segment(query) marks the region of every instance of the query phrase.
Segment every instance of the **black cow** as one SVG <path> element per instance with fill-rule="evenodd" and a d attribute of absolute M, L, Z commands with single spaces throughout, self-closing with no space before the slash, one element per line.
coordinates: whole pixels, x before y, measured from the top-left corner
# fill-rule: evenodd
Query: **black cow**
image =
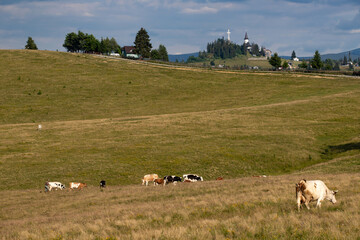
<path fill-rule="evenodd" d="M 176 176 L 172 175 L 173 176 L 165 176 L 164 179 L 164 185 L 166 185 L 168 183 L 172 183 L 177 184 L 175 183 L 180 182 L 182 181 L 181 177 Z"/>
<path fill-rule="evenodd" d="M 101 180 L 100 183 L 100 189 L 103 188 L 107 187 L 106 186 L 106 181 L 105 180 Z"/>
<path fill-rule="evenodd" d="M 200 176 L 193 174 L 186 174 L 184 175 L 183 176 L 183 180 L 188 182 L 192 182 L 203 181 L 203 178 Z"/>

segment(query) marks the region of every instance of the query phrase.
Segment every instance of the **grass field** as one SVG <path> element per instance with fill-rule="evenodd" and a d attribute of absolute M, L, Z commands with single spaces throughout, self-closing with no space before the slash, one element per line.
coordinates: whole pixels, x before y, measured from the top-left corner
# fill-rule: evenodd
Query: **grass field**
<path fill-rule="evenodd" d="M 107 237 L 121 239 L 156 239 L 181 238 L 202 239 L 246 238 L 351 239 L 359 238 L 359 223 L 360 121 L 360 78 L 283 73 L 249 73 L 166 67 L 87 55 L 42 51 L 0 50 L 0 135 L 0 192 L 2 196 L 0 204 L 0 235 L 2 239 L 103 239 Z M 294 184 L 303 177 L 323 179 L 330 188 L 339 188 L 338 204 L 332 206 L 328 201 L 321 210 L 296 212 Z M 139 186 L 141 177 L 149 172 L 161 175 L 195 173 L 203 176 L 206 182 L 198 184 L 147 188 Z M 79 192 L 59 191 L 48 194 L 42 192 L 46 180 L 63 182 L 78 181 L 87 183 L 90 188 Z M 96 186 L 101 179 L 105 179 L 110 187 L 101 193 Z M 222 175 L 226 180 L 222 182 L 210 181 Z M 264 174 L 271 177 L 260 179 L 250 177 Z M 42 124 L 42 131 L 37 130 L 37 124 Z M 314 228 L 320 224 L 321 229 Z"/>

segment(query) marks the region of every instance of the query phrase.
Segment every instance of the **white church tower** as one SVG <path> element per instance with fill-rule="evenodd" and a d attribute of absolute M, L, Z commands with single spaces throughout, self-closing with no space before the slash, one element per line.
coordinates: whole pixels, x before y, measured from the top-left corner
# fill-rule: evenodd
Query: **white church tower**
<path fill-rule="evenodd" d="M 228 37 L 227 39 L 230 43 L 230 35 L 231 33 L 229 29 L 228 29 L 227 33 Z"/>
<path fill-rule="evenodd" d="M 244 44 L 248 44 L 249 42 L 249 41 L 248 37 L 247 32 L 246 32 L 244 40 Z"/>

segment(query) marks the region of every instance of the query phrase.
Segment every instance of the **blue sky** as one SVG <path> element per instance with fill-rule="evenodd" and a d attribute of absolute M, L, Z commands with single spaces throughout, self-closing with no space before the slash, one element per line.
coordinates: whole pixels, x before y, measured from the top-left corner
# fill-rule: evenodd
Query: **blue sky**
<path fill-rule="evenodd" d="M 321 54 L 334 53 L 360 48 L 360 0 L 209 0 L 0 0 L 0 49 L 24 49 L 28 35 L 33 38 L 39 49 L 66 51 L 62 46 L 67 33 L 81 31 L 92 34 L 99 39 L 103 37 L 114 37 L 121 46 L 133 44 L 136 34 L 141 27 L 145 28 L 149 33 L 153 47 L 157 48 L 161 44 L 165 45 L 169 54 L 198 52 L 206 49 L 206 44 L 220 37 L 227 37 L 227 28 L 231 30 L 231 41 L 241 44 L 247 31 L 250 42 L 254 42 L 282 55 L 290 55 L 293 49 L 298 56 L 312 56 L 315 50 L 319 50 Z"/>

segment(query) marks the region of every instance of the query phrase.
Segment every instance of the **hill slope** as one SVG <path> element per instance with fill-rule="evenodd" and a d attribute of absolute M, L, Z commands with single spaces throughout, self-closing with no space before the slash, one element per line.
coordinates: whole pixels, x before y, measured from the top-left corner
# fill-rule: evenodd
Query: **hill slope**
<path fill-rule="evenodd" d="M 104 177 L 110 185 L 138 184 L 143 174 L 155 172 L 162 176 L 170 174 L 197 173 L 208 179 L 213 179 L 221 175 L 227 178 L 265 174 L 280 174 L 293 172 L 320 162 L 325 162 L 335 157 L 351 155 L 359 153 L 358 136 L 360 111 L 359 80 L 355 78 L 327 77 L 304 75 L 205 71 L 167 68 L 163 66 L 146 65 L 141 62 L 110 59 L 87 55 L 38 51 L 0 51 L 0 58 L 4 60 L 1 66 L 0 113 L 0 171 L 1 189 L 33 189 L 43 185 L 45 180 L 72 181 L 82 181 L 95 186 Z M 43 124 L 43 131 L 36 130 L 39 123 Z M 350 167 L 350 171 L 358 171 L 357 167 Z"/>

